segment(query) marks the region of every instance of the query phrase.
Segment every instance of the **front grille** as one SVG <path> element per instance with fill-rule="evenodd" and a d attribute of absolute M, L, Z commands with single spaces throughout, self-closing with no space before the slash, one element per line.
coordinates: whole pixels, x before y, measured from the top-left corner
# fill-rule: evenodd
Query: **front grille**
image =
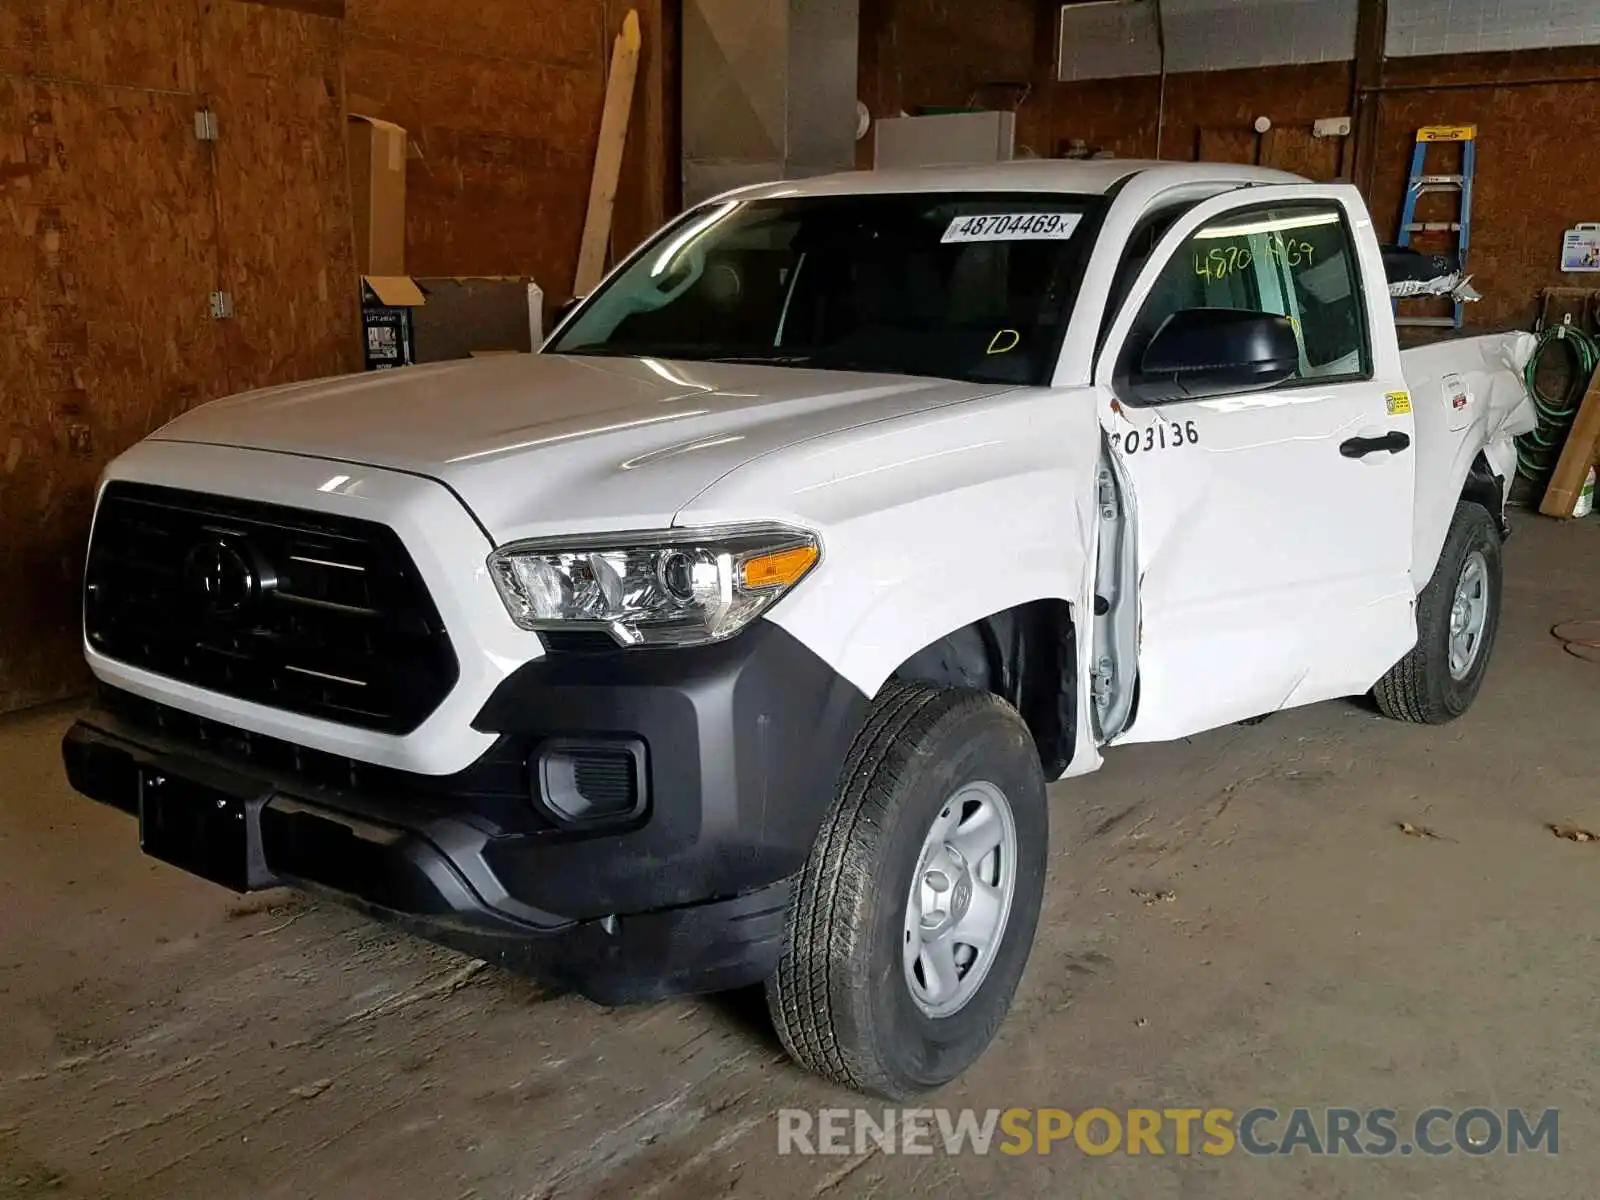
<path fill-rule="evenodd" d="M 436 709 L 458 680 L 459 668 L 448 635 L 415 566 L 395 532 L 375 522 L 148 485 L 118 482 L 107 485 L 98 509 L 86 572 L 85 631 L 91 646 L 111 659 L 236 698 L 393 735 L 411 732 Z"/>

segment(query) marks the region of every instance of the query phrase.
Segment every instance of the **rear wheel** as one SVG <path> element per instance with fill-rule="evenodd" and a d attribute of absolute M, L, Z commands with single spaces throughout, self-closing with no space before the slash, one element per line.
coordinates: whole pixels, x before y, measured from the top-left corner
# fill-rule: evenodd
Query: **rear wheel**
<path fill-rule="evenodd" d="M 1501 537 L 1492 515 L 1478 504 L 1460 502 L 1432 578 L 1418 597 L 1417 606 L 1418 641 L 1411 651 L 1380 680 L 1372 693 L 1382 713 L 1392 718 L 1416 723 L 1445 724 L 1467 711 L 1480 689 L 1498 629 L 1502 591 Z"/>
<path fill-rule="evenodd" d="M 893 682 L 880 693 L 842 771 L 839 794 L 812 850 L 791 909 L 780 964 L 767 989 L 770 1012 L 783 1044 L 796 1062 L 838 1083 L 891 1097 L 907 1097 L 948 1082 L 982 1054 L 1008 1010 L 1031 948 L 1041 904 L 1047 852 L 1045 789 L 1037 753 L 1019 714 L 999 699 L 982 691 Z"/>

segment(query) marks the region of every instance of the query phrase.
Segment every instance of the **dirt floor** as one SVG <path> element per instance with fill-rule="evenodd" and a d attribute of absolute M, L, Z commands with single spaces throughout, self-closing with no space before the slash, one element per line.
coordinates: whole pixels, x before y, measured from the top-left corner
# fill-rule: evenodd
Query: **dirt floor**
<path fill-rule="evenodd" d="M 1597 1122 L 1600 845 L 1560 840 L 1547 826 L 1568 821 L 1600 831 L 1600 666 L 1566 655 L 1547 631 L 1562 618 L 1600 615 L 1600 519 L 1564 527 L 1527 516 L 1509 545 L 1505 624 L 1484 694 L 1468 717 L 1442 730 L 1397 726 L 1356 703 L 1329 703 L 1167 746 L 1114 751 L 1099 775 L 1056 787 L 1047 911 L 1016 1008 L 986 1059 L 930 1103 L 952 1108 L 1395 1107 L 1404 1123 L 1426 1106 L 1560 1109 L 1560 1155 L 1410 1157 L 1086 1156 L 1069 1145 L 1040 1155 L 779 1157 L 776 1110 L 855 1103 L 785 1064 L 755 995 L 611 1011 L 563 998 L 329 907 L 275 892 L 243 900 L 141 857 L 132 820 L 69 793 L 56 761 L 66 708 L 0 722 L 0 1197 L 685 1197 L 898 1196 L 962 1186 L 1002 1195 L 1101 1197 L 1593 1197 L 1600 1159 Z"/>

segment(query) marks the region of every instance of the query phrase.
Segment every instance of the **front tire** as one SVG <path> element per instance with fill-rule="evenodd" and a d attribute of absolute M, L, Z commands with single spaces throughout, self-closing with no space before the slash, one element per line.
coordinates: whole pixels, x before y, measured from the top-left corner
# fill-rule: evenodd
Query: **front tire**
<path fill-rule="evenodd" d="M 906 1098 L 950 1081 L 982 1054 L 1005 1017 L 1031 950 L 1042 899 L 1048 845 L 1045 787 L 1037 751 L 1016 710 L 986 692 L 893 681 L 878 695 L 843 767 L 838 795 L 813 847 L 790 910 L 779 967 L 767 985 L 768 1006 L 783 1046 L 797 1063 L 837 1083 L 892 1098 Z"/>
<path fill-rule="evenodd" d="M 1381 679 L 1372 693 L 1381 711 L 1391 718 L 1415 723 L 1445 724 L 1467 711 L 1481 688 L 1498 629 L 1502 595 L 1501 535 L 1492 515 L 1478 504 L 1459 502 L 1434 574 L 1417 599 L 1418 640 L 1414 648 Z"/>

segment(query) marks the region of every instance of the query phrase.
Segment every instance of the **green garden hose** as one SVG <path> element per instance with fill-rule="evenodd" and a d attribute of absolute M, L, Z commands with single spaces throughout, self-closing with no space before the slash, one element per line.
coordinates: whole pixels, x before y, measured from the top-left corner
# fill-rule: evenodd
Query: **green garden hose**
<path fill-rule="evenodd" d="M 1600 360 L 1600 344 L 1595 338 L 1574 326 L 1564 324 L 1547 328 L 1541 335 L 1524 372 L 1524 383 L 1538 413 L 1537 428 L 1516 440 L 1519 471 L 1534 482 L 1544 482 L 1553 471 L 1573 421 Z M 1553 398 L 1541 391 L 1537 381 L 1545 355 L 1553 351 L 1568 355 L 1567 383 L 1561 395 Z"/>

